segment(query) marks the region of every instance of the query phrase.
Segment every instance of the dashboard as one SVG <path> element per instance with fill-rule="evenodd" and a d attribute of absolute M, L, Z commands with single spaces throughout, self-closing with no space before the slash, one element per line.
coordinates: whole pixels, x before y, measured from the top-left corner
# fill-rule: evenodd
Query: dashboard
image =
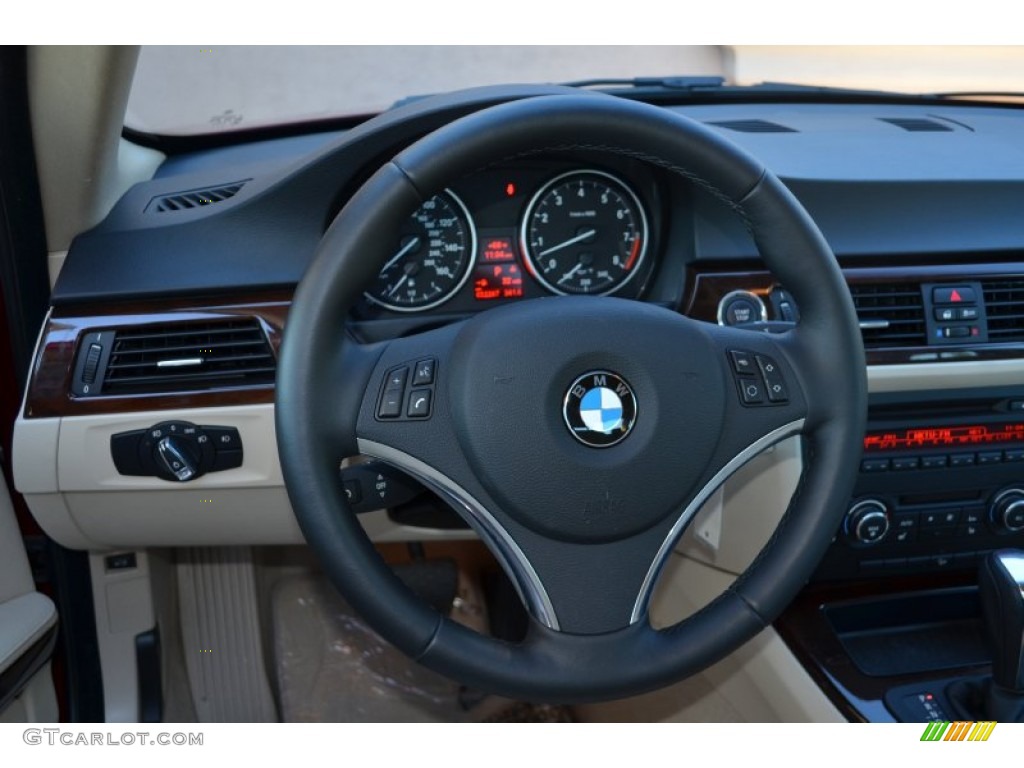
<path fill-rule="evenodd" d="M 16 430 L 16 482 L 55 539 L 70 546 L 94 548 L 156 544 L 283 543 L 301 540 L 284 495 L 273 429 L 274 368 L 292 294 L 336 213 L 384 160 L 430 130 L 490 103 L 553 92 L 558 88 L 502 88 L 412 102 L 351 130 L 316 133 L 183 153 L 167 159 L 153 180 L 131 188 L 98 226 L 75 239 L 57 282 Z M 1014 503 L 1024 438 L 1024 276 L 1024 152 L 1019 145 L 1020 110 L 966 105 L 723 103 L 673 107 L 744 146 L 780 176 L 818 222 L 844 269 L 858 312 L 869 362 L 870 430 L 856 496 L 819 579 L 842 580 L 970 566 L 981 552 L 1021 538 Z M 646 161 L 573 146 L 498 162 L 436 191 L 399 231 L 379 233 L 392 256 L 352 314 L 350 332 L 368 343 L 463 319 L 492 307 L 558 295 L 607 295 L 659 304 L 701 321 L 783 332 L 799 320 L 799 307 L 767 270 L 738 217 L 699 185 Z M 240 445 L 229 466 L 176 482 L 174 471 L 126 473 L 110 449 L 117 436 L 143 433 L 169 421 L 199 429 L 235 429 Z M 384 518 L 381 536 L 450 535 L 431 525 L 418 531 Z M 215 459 L 184 442 L 181 460 L 192 450 L 209 471 Z M 60 459 L 81 453 L 94 458 L 88 467 Z M 217 491 L 217 515 L 199 502 Z M 173 512 L 173 522 L 140 508 Z"/>

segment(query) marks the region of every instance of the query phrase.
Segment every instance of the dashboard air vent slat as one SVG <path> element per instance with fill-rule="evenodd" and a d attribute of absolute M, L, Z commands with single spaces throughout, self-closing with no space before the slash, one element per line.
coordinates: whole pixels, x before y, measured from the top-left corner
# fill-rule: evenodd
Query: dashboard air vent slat
<path fill-rule="evenodd" d="M 923 301 L 920 287 L 915 283 L 877 284 L 866 284 L 862 283 L 849 286 L 860 323 L 865 348 L 923 346 L 927 343 Z"/>
<path fill-rule="evenodd" d="M 231 198 L 241 190 L 246 182 L 240 181 L 219 186 L 187 191 L 165 195 L 154 198 L 146 207 L 146 212 L 161 213 L 192 209 L 221 202 Z"/>
<path fill-rule="evenodd" d="M 274 382 L 276 362 L 262 327 L 256 319 L 230 319 L 204 322 L 170 323 L 147 327 L 137 330 L 117 331 L 105 373 L 103 387 L 106 394 L 173 391 L 270 384 Z"/>
<path fill-rule="evenodd" d="M 1001 278 L 982 280 L 982 287 L 986 311 L 989 341 L 996 342 L 1024 341 L 1024 278 Z"/>
<path fill-rule="evenodd" d="M 711 121 L 707 124 L 739 132 L 750 133 L 796 133 L 796 130 L 784 125 L 761 119 L 735 119 L 737 120 L 715 121 Z"/>
<path fill-rule="evenodd" d="M 909 132 L 949 132 L 954 130 L 949 126 L 931 119 L 921 118 L 877 118 L 880 120 L 900 128 Z"/>

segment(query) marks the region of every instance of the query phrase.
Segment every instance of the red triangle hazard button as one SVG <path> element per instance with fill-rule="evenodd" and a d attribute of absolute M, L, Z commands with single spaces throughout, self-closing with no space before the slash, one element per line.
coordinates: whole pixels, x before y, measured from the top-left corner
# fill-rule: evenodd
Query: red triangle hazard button
<path fill-rule="evenodd" d="M 962 297 L 958 290 L 953 289 L 950 297 L 950 301 L 954 303 L 961 302 L 963 301 Z"/>

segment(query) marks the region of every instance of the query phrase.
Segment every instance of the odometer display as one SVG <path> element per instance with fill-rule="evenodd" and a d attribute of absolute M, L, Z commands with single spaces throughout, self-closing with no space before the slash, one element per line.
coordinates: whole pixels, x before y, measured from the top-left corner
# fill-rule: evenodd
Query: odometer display
<path fill-rule="evenodd" d="M 522 250 L 534 275 L 541 284 L 555 293 L 605 295 L 618 290 L 637 274 L 646 254 L 648 236 L 646 215 L 638 198 L 623 182 L 604 172 L 589 170 L 569 172 L 553 179 L 538 192 L 528 205 L 521 229 Z"/>
<path fill-rule="evenodd" d="M 405 312 L 422 311 L 438 306 L 452 297 L 468 278 L 476 249 L 476 235 L 474 225 L 466 206 L 449 190 L 428 200 L 408 219 L 396 238 L 393 253 L 365 294 L 372 301 L 394 311 Z"/>

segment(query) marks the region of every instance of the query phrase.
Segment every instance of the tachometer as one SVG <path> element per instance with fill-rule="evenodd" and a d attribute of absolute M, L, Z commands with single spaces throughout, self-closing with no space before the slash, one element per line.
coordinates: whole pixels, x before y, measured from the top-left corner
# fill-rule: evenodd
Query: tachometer
<path fill-rule="evenodd" d="M 636 194 L 620 180 L 609 174 L 594 170 L 568 172 L 553 179 L 536 194 L 527 207 L 520 234 L 522 250 L 536 278 L 549 290 L 562 294 L 586 294 L 605 295 L 618 290 L 637 274 L 646 252 L 648 237 L 646 214 Z"/>
<path fill-rule="evenodd" d="M 426 310 L 440 305 L 452 297 L 462 286 L 468 277 L 476 249 L 476 235 L 474 223 L 467 209 L 460 199 L 448 189 L 426 201 L 406 222 L 396 240 L 395 251 L 365 294 L 368 299 L 393 311 L 410 312 Z"/>

